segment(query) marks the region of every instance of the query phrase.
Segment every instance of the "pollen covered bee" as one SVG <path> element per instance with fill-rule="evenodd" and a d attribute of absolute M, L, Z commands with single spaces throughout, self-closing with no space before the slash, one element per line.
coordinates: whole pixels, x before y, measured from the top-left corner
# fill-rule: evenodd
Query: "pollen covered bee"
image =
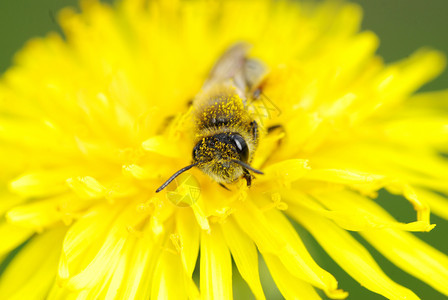
<path fill-rule="evenodd" d="M 195 146 L 192 153 L 193 162 L 175 173 L 162 185 L 155 192 L 160 192 L 173 180 L 182 173 L 195 166 L 225 188 L 224 184 L 234 182 L 242 178 L 246 179 L 247 187 L 251 185 L 252 177 L 251 173 L 264 174 L 250 166 L 252 160 L 259 141 L 259 130 L 257 122 L 252 118 L 248 108 L 248 101 L 257 98 L 261 90 L 260 87 L 268 72 L 266 67 L 261 61 L 247 57 L 250 46 L 245 43 L 237 43 L 228 49 L 215 64 L 210 73 L 199 94 L 193 100 L 193 105 L 195 128 Z"/>

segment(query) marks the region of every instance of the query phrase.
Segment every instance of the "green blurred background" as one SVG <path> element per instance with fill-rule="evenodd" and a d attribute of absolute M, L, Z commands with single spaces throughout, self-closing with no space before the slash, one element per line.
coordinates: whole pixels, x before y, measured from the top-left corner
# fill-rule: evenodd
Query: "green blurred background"
<path fill-rule="evenodd" d="M 381 42 L 378 52 L 388 63 L 404 58 L 420 47 L 427 46 L 440 50 L 448 54 L 448 0 L 430 0 L 426 1 L 416 0 L 358 0 L 353 2 L 360 4 L 364 10 L 363 29 L 373 30 L 380 38 Z M 77 0 L 0 0 L 0 36 L 1 40 L 0 55 L 0 73 L 4 72 L 12 63 L 14 53 L 21 48 L 28 39 L 35 36 L 44 36 L 47 32 L 54 31 L 60 32 L 55 17 L 59 9 L 66 6 L 77 6 Z M 297 226 L 300 235 L 307 243 L 311 252 L 319 264 L 336 276 L 342 289 L 350 292 L 349 299 L 385 299 L 380 296 L 369 292 L 351 279 L 336 265 L 330 259 L 306 231 Z M 447 298 L 423 283 L 395 267 L 368 245 L 364 243 L 380 265 L 391 278 L 416 292 L 423 299 L 437 300 Z M 382 193 L 379 202 L 401 221 L 411 221 L 415 214 L 411 206 L 401 198 Z M 417 235 L 443 252 L 448 254 L 448 222 L 434 216 L 431 221 L 438 225 L 432 232 Z M 448 74 L 446 70 L 442 75 L 421 89 L 427 91 L 448 88 Z M 236 299 L 244 299 L 250 294 L 247 285 L 235 282 Z M 268 283 L 266 293 L 269 299 L 280 298 L 278 292 Z M 270 279 L 262 262 L 260 262 L 262 274 L 262 279 L 269 281 Z"/>

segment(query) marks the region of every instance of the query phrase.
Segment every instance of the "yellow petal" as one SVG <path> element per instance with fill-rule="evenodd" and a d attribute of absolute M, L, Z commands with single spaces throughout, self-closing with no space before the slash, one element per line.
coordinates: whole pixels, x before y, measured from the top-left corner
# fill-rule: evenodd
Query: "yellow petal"
<path fill-rule="evenodd" d="M 328 193 L 321 193 L 315 194 L 313 198 L 302 193 L 289 190 L 284 190 L 282 194 L 287 202 L 293 203 L 294 205 L 306 208 L 323 216 L 332 220 L 344 229 L 356 231 L 366 230 L 374 228 L 395 228 L 410 231 L 429 231 L 436 225 L 430 225 L 426 222 L 420 221 L 405 223 L 398 222 L 389 216 L 385 215 L 377 214 L 369 209 L 375 204 L 370 205 L 373 201 L 359 194 L 347 191 L 339 191 Z M 323 208 L 318 202 L 328 208 L 328 210 Z"/>
<path fill-rule="evenodd" d="M 128 269 L 125 275 L 122 288 L 119 291 L 116 298 L 119 299 L 150 299 L 151 288 L 153 279 L 153 271 L 157 263 L 160 256 L 160 252 L 163 247 L 164 235 L 154 236 L 147 233 L 151 230 L 148 223 L 142 230 L 141 234 L 137 233 L 129 239 L 135 240 L 134 244 L 127 254 L 129 260 Z"/>
<path fill-rule="evenodd" d="M 124 245 L 125 241 L 124 239 L 115 240 L 109 239 L 104 242 L 104 243 L 96 255 L 83 271 L 69 278 L 66 284 L 68 289 L 78 290 L 86 288 L 101 287 L 101 283 L 107 283 L 107 278 L 111 275 L 109 272 L 114 269 L 115 269 L 119 259 L 120 253 Z M 93 295 L 97 295 L 96 291 Z"/>
<path fill-rule="evenodd" d="M 13 207 L 19 205 L 23 202 L 26 202 L 23 198 L 18 196 L 14 194 L 11 194 L 7 192 L 0 192 L 0 200 L 1 198 L 0 205 L 0 215 L 2 215 L 7 211 Z"/>
<path fill-rule="evenodd" d="M 172 158 L 178 158 L 182 157 L 182 154 L 177 147 L 173 147 L 173 143 L 163 136 L 155 136 L 143 142 L 142 145 L 143 149 L 150 152 L 154 152 L 159 154 L 165 156 Z"/>
<path fill-rule="evenodd" d="M 117 297 L 118 291 L 122 286 L 124 282 L 124 279 L 126 268 L 132 267 L 128 265 L 127 252 L 123 251 L 124 253 L 125 254 L 120 257 L 119 262 L 116 268 L 111 268 L 109 276 L 111 278 L 109 282 L 109 285 L 104 289 L 102 294 L 103 294 L 105 299 L 116 299 Z"/>
<path fill-rule="evenodd" d="M 339 146 L 326 149 L 322 149 L 317 157 L 314 157 L 313 164 L 341 169 L 359 170 L 361 172 L 375 174 L 384 174 L 387 179 L 400 179 L 401 183 L 406 183 L 420 186 L 444 192 L 448 191 L 446 183 L 448 179 L 448 162 L 437 154 L 417 148 L 409 149 L 403 151 L 398 148 L 394 148 L 387 146 L 387 141 L 369 142 L 356 141 Z M 371 130 L 377 131 L 377 127 Z"/>
<path fill-rule="evenodd" d="M 261 253 L 275 253 L 281 248 L 285 247 L 286 242 L 280 239 L 272 230 L 269 224 L 269 221 L 255 205 L 248 201 L 243 204 L 237 204 L 235 211 L 232 215 L 235 219 L 239 226 L 256 244 Z M 251 222 L 247 222 L 247 220 L 251 220 Z"/>
<path fill-rule="evenodd" d="M 179 235 L 180 245 L 179 244 L 182 261 L 183 266 L 187 275 L 187 276 L 191 277 L 193 273 L 196 263 L 198 255 L 199 250 L 199 246 L 200 230 L 196 223 L 195 218 L 191 211 L 181 211 L 177 212 L 176 217 L 176 225 L 177 231 Z"/>
<path fill-rule="evenodd" d="M 363 174 L 359 172 L 355 171 L 339 169 L 314 169 L 308 173 L 307 173 L 305 177 L 310 179 L 326 181 L 343 184 L 349 184 L 347 185 L 370 183 L 377 181 L 383 180 L 385 176 L 366 173 Z"/>
<path fill-rule="evenodd" d="M 332 38 L 335 34 L 341 36 L 338 38 L 343 38 L 347 36 L 351 36 L 354 32 L 358 32 L 359 30 L 362 19 L 362 9 L 358 5 L 351 3 L 344 5 L 340 5 L 340 3 L 325 2 L 317 8 L 318 12 L 317 16 L 320 24 L 323 26 L 328 26 L 329 31 L 328 33 Z"/>
<path fill-rule="evenodd" d="M 281 139 L 285 137 L 285 133 L 279 130 L 274 131 L 262 139 L 260 139 L 259 144 L 257 148 L 257 153 L 252 162 L 251 165 L 257 169 L 265 163 L 269 158 L 273 152 L 279 149 L 279 143 Z"/>
<path fill-rule="evenodd" d="M 418 188 L 414 188 L 415 191 L 418 197 L 419 198 L 424 199 L 428 204 L 431 210 L 431 213 L 433 213 L 448 220 L 448 202 L 447 198 L 433 192 L 424 189 Z"/>
<path fill-rule="evenodd" d="M 115 262 L 125 241 L 126 231 L 126 225 L 120 224 L 126 217 L 125 212 L 120 216 L 121 208 L 115 204 L 113 211 L 109 205 L 104 205 L 97 207 L 74 224 L 67 233 L 64 242 L 59 268 L 59 275 L 68 288 L 77 290 L 94 286 L 97 282 L 101 280 L 108 268 L 112 266 Z M 131 210 L 128 207 L 127 214 Z M 128 224 L 132 223 L 129 219 Z"/>
<path fill-rule="evenodd" d="M 309 113 L 302 110 L 295 111 L 296 117 L 291 119 L 292 120 L 285 124 L 285 130 L 287 134 L 291 134 L 294 138 L 286 139 L 284 149 L 281 150 L 286 152 L 283 155 L 285 160 L 295 156 L 299 150 L 303 148 L 306 142 L 315 138 L 316 132 L 320 126 L 323 121 L 320 115 L 316 112 Z M 298 127 L 301 130 L 297 130 Z"/>
<path fill-rule="evenodd" d="M 343 185 L 348 186 L 354 189 L 359 191 L 364 194 L 369 195 L 376 194 L 377 190 L 385 185 L 385 180 L 384 176 L 375 174 L 368 173 L 364 173 L 359 171 L 347 169 L 325 169 L 313 168 L 313 170 L 308 173 L 304 176 L 304 179 L 316 180 L 318 182 L 327 182 L 334 185 Z M 322 189 L 317 187 L 316 190 Z"/>
<path fill-rule="evenodd" d="M 104 197 L 106 192 L 106 188 L 98 182 L 95 178 L 88 176 L 84 176 L 80 177 L 68 178 L 66 181 L 69 187 L 82 199 L 96 199 Z"/>
<path fill-rule="evenodd" d="M 391 121 L 386 123 L 383 130 L 378 130 L 378 134 L 386 135 L 389 140 L 413 147 L 420 147 L 425 146 L 430 147 L 434 146 L 445 150 L 446 144 L 448 140 L 448 119 L 443 113 L 440 117 L 436 112 L 421 116 L 421 112 L 416 116 L 406 116 L 402 117 L 398 116 Z"/>
<path fill-rule="evenodd" d="M 30 237 L 31 237 L 34 231 L 28 228 L 24 228 L 1 220 L 0 225 L 0 234 L 1 238 L 0 249 L 0 257 L 6 254 L 14 249 L 24 242 Z"/>
<path fill-rule="evenodd" d="M 234 220 L 228 217 L 225 222 L 221 226 L 223 234 L 239 272 L 243 278 L 248 284 L 252 291 L 256 299 L 266 299 L 260 282 L 258 267 L 258 253 L 254 244 L 247 235 L 240 230 Z"/>
<path fill-rule="evenodd" d="M 413 187 L 408 184 L 404 184 L 399 182 L 395 183 L 387 184 L 387 190 L 393 193 L 400 194 L 404 196 L 413 206 L 417 213 L 417 220 L 429 225 L 426 231 L 430 231 L 433 227 L 429 228 L 430 216 L 430 209 L 428 203 L 427 203 L 417 195 Z"/>
<path fill-rule="evenodd" d="M 67 186 L 65 185 L 65 181 L 68 176 L 67 176 L 70 172 L 56 170 L 54 171 L 43 171 L 25 174 L 11 182 L 10 186 L 12 190 L 20 195 L 24 196 L 33 197 L 46 196 L 62 192 L 67 190 Z"/>
<path fill-rule="evenodd" d="M 193 203 L 191 207 L 193 211 L 196 218 L 196 220 L 201 229 L 205 231 L 210 231 L 210 225 L 202 207 L 201 208 L 202 201 L 202 197 L 201 195 L 199 199 L 197 202 Z"/>
<path fill-rule="evenodd" d="M 263 255 L 264 259 L 275 282 L 278 288 L 282 294 L 286 299 L 296 299 L 311 300 L 315 299 L 317 300 L 321 298 L 310 284 L 298 278 L 293 276 L 285 267 L 279 258 L 271 254 L 265 253 Z"/>
<path fill-rule="evenodd" d="M 271 165 L 267 167 L 263 170 L 266 174 L 265 178 L 260 178 L 260 184 L 262 181 L 264 185 L 271 182 L 275 180 L 279 185 L 284 186 L 289 186 L 291 182 L 293 182 L 304 176 L 310 169 L 308 165 L 308 160 L 302 159 L 290 159 L 292 160 L 287 160 L 277 163 Z M 263 182 L 266 181 L 266 183 Z"/>
<path fill-rule="evenodd" d="M 77 217 L 78 211 L 84 208 L 89 204 L 83 201 L 81 201 L 72 194 L 61 194 L 63 195 L 50 198 L 45 200 L 37 201 L 24 205 L 16 207 L 7 212 L 6 217 L 9 222 L 16 224 L 20 226 L 29 228 L 40 232 L 45 228 L 58 222 L 63 222 L 68 225 Z"/>
<path fill-rule="evenodd" d="M 82 299 L 81 295 L 75 292 L 69 290 L 60 286 L 56 281 L 51 287 L 46 297 L 46 299 L 51 300 L 65 299 L 69 300 Z"/>
<path fill-rule="evenodd" d="M 332 299 L 341 299 L 346 297 L 347 293 L 342 290 L 337 289 L 337 281 L 332 275 L 320 267 L 316 264 L 292 225 L 282 212 L 274 209 L 265 212 L 266 217 L 269 221 L 269 226 L 271 226 L 278 235 L 282 235 L 284 240 L 288 243 L 285 248 L 278 253 L 278 257 L 285 267 L 291 274 L 308 282 L 321 289 Z"/>
<path fill-rule="evenodd" d="M 424 83 L 433 78 L 441 72 L 445 65 L 445 57 L 439 52 L 426 49 L 421 49 L 408 58 L 400 62 L 391 65 L 387 68 L 383 72 L 374 83 L 377 87 L 379 94 L 381 94 L 381 98 L 378 98 L 383 106 L 382 109 L 389 108 L 393 105 L 395 105 L 404 99 L 412 92 L 413 92 Z M 378 109 L 381 105 L 376 105 Z"/>
<path fill-rule="evenodd" d="M 258 248 L 263 255 L 266 253 L 272 254 L 278 257 L 291 274 L 325 291 L 330 298 L 341 298 L 344 293 L 337 289 L 337 282 L 332 275 L 319 267 L 312 258 L 308 252 L 289 221 L 277 210 L 272 209 L 263 214 L 251 201 L 246 201 L 238 207 L 233 215 L 239 226 L 257 245 Z M 256 199 L 259 202 L 263 199 Z M 251 223 L 246 221 L 251 219 Z"/>
<path fill-rule="evenodd" d="M 155 267 L 153 282 L 150 299 L 188 299 L 188 298 L 184 281 L 186 278 L 180 257 L 180 256 L 167 251 L 163 251 L 159 258 L 156 268 Z"/>
<path fill-rule="evenodd" d="M 119 288 L 122 282 L 126 265 L 126 256 L 121 256 L 117 261 L 110 264 L 108 270 L 104 274 L 102 279 L 99 284 L 94 285 L 92 288 L 87 288 L 83 290 L 79 291 L 75 291 L 75 294 L 78 294 L 78 298 L 93 299 L 115 299 Z M 66 289 L 70 289 L 69 285 Z"/>
<path fill-rule="evenodd" d="M 19 252 L 8 265 L 0 280 L 0 293 L 3 299 L 44 299 L 51 285 L 54 281 L 56 274 L 58 259 L 60 252 L 60 248 L 65 230 L 65 228 L 58 228 L 36 236 L 27 244 Z"/>
<path fill-rule="evenodd" d="M 129 174 L 137 179 L 156 179 L 158 174 L 155 172 L 151 172 L 141 166 L 134 164 L 127 164 L 129 165 L 124 165 L 122 166 L 122 170 L 124 174 Z"/>
<path fill-rule="evenodd" d="M 18 146 L 30 147 L 37 152 L 42 151 L 47 151 L 55 154 L 62 155 L 77 149 L 73 146 L 76 145 L 66 136 L 49 121 L 41 120 L 37 122 L 17 118 L 17 119 L 1 117 L 0 136 L 3 141 L 5 140 Z"/>
<path fill-rule="evenodd" d="M 405 271 L 418 278 L 442 293 L 448 296 L 448 268 L 448 256 L 433 248 L 409 233 L 393 229 L 381 229 L 361 232 L 362 236 L 380 252 L 392 262 Z"/>
<path fill-rule="evenodd" d="M 217 226 L 211 226 L 211 232 L 202 231 L 201 238 L 200 272 L 200 287 L 202 299 L 233 299 L 232 286 L 232 266 L 230 254 L 221 232 L 221 229 Z"/>
<path fill-rule="evenodd" d="M 343 71 L 335 75 L 339 87 L 349 85 L 353 85 L 353 82 L 359 79 L 360 73 L 365 70 L 360 70 L 360 65 L 364 65 L 371 60 L 372 56 L 378 47 L 379 43 L 378 37 L 374 33 L 367 31 L 359 33 L 354 39 L 346 41 L 345 46 L 347 51 L 341 51 L 336 54 L 339 63 L 344 65 Z M 325 115 L 343 116 L 349 106 L 346 104 L 351 104 L 351 101 L 343 103 L 336 101 L 330 101 L 331 109 L 325 112 Z"/>
<path fill-rule="evenodd" d="M 7 220 L 12 223 L 17 225 L 35 230 L 37 232 L 42 232 L 44 228 L 56 223 L 61 220 L 61 215 L 56 209 L 55 201 L 39 201 L 29 205 L 16 207 L 9 211 L 6 215 Z"/>
<path fill-rule="evenodd" d="M 329 221 L 306 209 L 297 209 L 290 207 L 288 212 L 308 230 L 317 240 L 324 249 L 348 274 L 362 285 L 374 292 L 380 294 L 389 299 L 419 299 L 413 292 L 397 284 L 385 275 L 365 248 L 348 233 Z"/>
<path fill-rule="evenodd" d="M 448 108 L 448 102 L 446 101 L 448 98 L 448 90 L 444 89 L 444 90 L 425 92 L 412 95 L 408 101 L 408 105 L 404 109 L 408 108 L 415 113 L 423 111 L 440 112 L 446 111 Z"/>

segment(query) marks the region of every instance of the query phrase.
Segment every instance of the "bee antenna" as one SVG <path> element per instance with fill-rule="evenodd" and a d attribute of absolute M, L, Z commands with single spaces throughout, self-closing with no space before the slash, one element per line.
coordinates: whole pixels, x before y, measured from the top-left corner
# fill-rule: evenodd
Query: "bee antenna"
<path fill-rule="evenodd" d="M 251 166 L 241 161 L 237 160 L 230 160 L 233 162 L 238 164 L 246 169 L 251 171 L 257 174 L 264 174 L 264 173 L 251 167 Z"/>
<path fill-rule="evenodd" d="M 156 193 L 160 192 L 162 190 L 168 185 L 177 177 L 182 173 L 190 169 L 198 164 L 198 162 L 197 162 L 195 163 L 194 163 L 181 169 L 175 173 L 164 183 L 156 190 Z"/>

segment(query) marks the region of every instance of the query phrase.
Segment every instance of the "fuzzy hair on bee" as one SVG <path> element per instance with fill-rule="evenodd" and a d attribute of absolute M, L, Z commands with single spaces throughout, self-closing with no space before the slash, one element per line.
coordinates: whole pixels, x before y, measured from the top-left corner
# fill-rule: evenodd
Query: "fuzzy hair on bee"
<path fill-rule="evenodd" d="M 248 102 L 258 92 L 261 85 L 268 72 L 266 67 L 261 61 L 247 57 L 250 45 L 243 43 L 237 43 L 231 47 L 221 56 L 212 69 L 208 78 L 200 91 L 192 101 L 195 126 L 195 146 L 192 154 L 193 160 L 191 164 L 179 170 L 155 191 L 160 192 L 173 180 L 182 173 L 195 166 L 221 185 L 236 182 L 243 177 L 250 187 L 253 176 L 251 173 L 264 174 L 260 171 L 255 169 L 250 166 L 258 145 L 259 135 L 258 124 L 252 117 L 247 108 Z"/>

